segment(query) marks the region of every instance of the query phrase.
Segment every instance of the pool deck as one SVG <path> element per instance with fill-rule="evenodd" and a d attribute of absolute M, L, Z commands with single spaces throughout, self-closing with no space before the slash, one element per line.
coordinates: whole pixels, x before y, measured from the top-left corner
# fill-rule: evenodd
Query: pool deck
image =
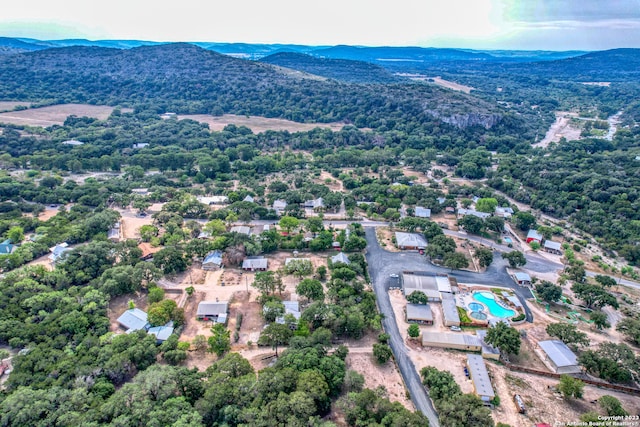
<path fill-rule="evenodd" d="M 476 292 L 485 292 L 494 294 L 495 302 L 505 309 L 513 311 L 516 316 L 519 312 L 516 307 L 513 307 L 504 303 L 503 301 L 499 300 L 493 292 L 482 287 L 476 289 L 470 286 L 469 291 L 459 293 L 456 297 L 456 303 L 470 312 L 469 305 L 472 303 L 476 303 L 481 305 L 485 308 L 481 311 L 487 315 L 487 321 L 492 319 L 496 321 L 502 320 L 507 318 L 498 317 L 492 314 L 487 305 L 482 302 L 478 301 L 473 297 Z M 505 288 L 504 290 L 513 293 L 510 289 Z"/>

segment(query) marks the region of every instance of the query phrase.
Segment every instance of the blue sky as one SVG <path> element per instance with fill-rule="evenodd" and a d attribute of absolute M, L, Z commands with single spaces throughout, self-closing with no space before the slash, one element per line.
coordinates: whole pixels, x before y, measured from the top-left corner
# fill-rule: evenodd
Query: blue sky
<path fill-rule="evenodd" d="M 136 39 L 160 41 L 194 41 L 309 44 L 314 45 L 332 45 L 336 44 L 456 47 L 495 49 L 597 50 L 620 47 L 640 47 L 640 0 L 340 0 L 309 1 L 305 0 L 175 0 L 170 2 L 161 0 L 19 0 L 3 6 L 0 15 L 0 36 L 25 37 L 44 39 L 79 38 L 96 39 Z"/>

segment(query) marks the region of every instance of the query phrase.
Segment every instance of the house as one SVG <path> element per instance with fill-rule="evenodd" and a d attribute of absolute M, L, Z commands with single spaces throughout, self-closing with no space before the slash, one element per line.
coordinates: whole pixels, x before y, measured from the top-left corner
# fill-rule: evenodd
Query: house
<path fill-rule="evenodd" d="M 228 301 L 222 301 L 220 302 L 216 301 L 201 301 L 198 305 L 196 316 L 196 320 L 214 321 L 217 323 L 225 324 L 227 320 L 228 306 Z"/>
<path fill-rule="evenodd" d="M 347 256 L 342 252 L 340 252 L 340 253 L 332 257 L 331 258 L 332 264 L 341 263 L 348 265 L 351 263 Z"/>
<path fill-rule="evenodd" d="M 120 325 L 125 328 L 127 334 L 139 330 L 146 330 L 149 328 L 148 317 L 146 312 L 137 308 L 133 308 L 125 311 L 117 320 Z"/>
<path fill-rule="evenodd" d="M 425 347 L 434 347 L 477 352 L 481 350 L 481 345 L 480 341 L 476 336 L 468 334 L 448 332 L 448 333 L 427 331 L 423 331 L 422 336 L 422 345 Z"/>
<path fill-rule="evenodd" d="M 272 209 L 276 212 L 277 215 L 281 215 L 283 213 L 287 206 L 287 202 L 285 200 L 279 199 L 274 201 L 272 205 Z"/>
<path fill-rule="evenodd" d="M 1 243 L 0 244 L 0 255 L 8 255 L 12 253 L 17 247 L 17 246 L 12 244 L 10 239 L 7 239 Z"/>
<path fill-rule="evenodd" d="M 234 233 L 243 234 L 249 236 L 251 235 L 251 228 L 248 226 L 234 226 L 230 228 L 229 232 Z"/>
<path fill-rule="evenodd" d="M 113 242 L 118 242 L 120 239 L 120 222 L 117 222 L 108 230 L 107 235 L 108 240 L 109 240 Z"/>
<path fill-rule="evenodd" d="M 149 143 L 134 143 L 132 146 L 133 149 L 141 149 L 146 147 L 149 146 Z"/>
<path fill-rule="evenodd" d="M 248 195 L 246 195 L 244 199 L 241 201 L 247 202 L 254 203 L 254 198 L 252 196 Z"/>
<path fill-rule="evenodd" d="M 206 205 L 218 205 L 225 204 L 229 202 L 229 200 L 227 196 L 221 196 L 217 195 L 219 196 L 198 196 L 197 198 L 198 202 L 202 203 Z"/>
<path fill-rule="evenodd" d="M 460 326 L 461 322 L 459 315 L 458 309 L 452 294 L 447 294 L 443 293 L 442 295 L 446 297 L 442 299 L 443 322 L 445 326 Z"/>
<path fill-rule="evenodd" d="M 147 188 L 133 188 L 135 189 L 131 189 L 131 193 L 135 195 L 139 195 L 144 196 L 149 194 L 149 192 Z"/>
<path fill-rule="evenodd" d="M 268 266 L 268 260 L 263 257 L 247 257 L 243 262 L 242 269 L 246 271 L 266 271 Z"/>
<path fill-rule="evenodd" d="M 159 247 L 153 247 L 150 243 L 146 242 L 143 242 L 138 245 L 139 250 L 140 248 L 142 252 L 142 254 L 140 258 L 143 260 L 149 260 L 153 258 L 153 254 L 161 250 L 163 248 Z"/>
<path fill-rule="evenodd" d="M 515 272 L 512 277 L 513 277 L 517 284 L 518 284 L 522 286 L 530 286 L 532 280 L 529 274 L 522 272 Z"/>
<path fill-rule="evenodd" d="M 202 231 L 198 234 L 197 238 L 199 239 L 203 239 L 206 240 L 210 238 L 211 238 L 211 233 L 206 231 Z"/>
<path fill-rule="evenodd" d="M 408 250 L 423 250 L 427 247 L 427 242 L 424 236 L 417 233 L 395 232 L 396 245 L 399 249 Z"/>
<path fill-rule="evenodd" d="M 470 215 L 475 216 L 482 219 L 486 219 L 492 215 L 490 213 L 482 212 L 477 211 L 473 209 L 467 209 L 461 208 L 459 209 L 458 210 L 458 218 L 461 218 L 467 215 Z"/>
<path fill-rule="evenodd" d="M 487 330 L 476 330 L 476 334 L 480 340 L 481 344 L 481 354 L 483 358 L 488 359 L 499 360 L 500 356 L 500 350 L 489 344 L 486 341 Z"/>
<path fill-rule="evenodd" d="M 218 250 L 208 253 L 203 261 L 202 265 L 202 269 L 206 271 L 211 271 L 219 269 L 222 265 L 223 260 L 222 259 L 222 252 Z"/>
<path fill-rule="evenodd" d="M 76 140 L 66 140 L 68 141 L 64 141 L 60 144 L 64 145 L 79 146 L 84 144 L 83 142 Z"/>
<path fill-rule="evenodd" d="M 288 314 L 292 315 L 296 320 L 300 319 L 301 314 L 298 301 L 282 301 L 285 308 L 285 312 L 283 316 L 276 318 L 276 323 L 283 324 L 285 323 L 285 316 Z"/>
<path fill-rule="evenodd" d="M 529 230 L 527 235 L 526 238 L 526 243 L 528 244 L 533 241 L 534 241 L 540 244 L 542 243 L 543 237 L 537 230 L 530 229 L 532 230 Z"/>
<path fill-rule="evenodd" d="M 421 206 L 416 206 L 414 214 L 415 217 L 424 218 L 430 218 L 431 214 L 431 209 L 425 208 Z"/>
<path fill-rule="evenodd" d="M 55 264 L 60 261 L 64 258 L 65 253 L 71 250 L 66 242 L 62 242 L 64 243 L 59 244 L 54 247 L 50 248 L 51 254 L 48 258 L 52 264 Z"/>
<path fill-rule="evenodd" d="M 580 373 L 581 369 L 578 363 L 576 355 L 560 340 L 549 340 L 538 342 L 538 346 L 542 353 L 542 359 L 548 367 L 558 374 L 565 374 Z"/>
<path fill-rule="evenodd" d="M 408 323 L 416 323 L 429 325 L 433 325 L 433 316 L 431 308 L 427 303 L 426 305 L 420 304 L 406 304 L 406 319 Z"/>
<path fill-rule="evenodd" d="M 312 200 L 308 200 L 303 203 L 304 208 L 314 209 L 312 210 L 317 211 L 324 209 L 325 206 L 322 197 Z"/>
<path fill-rule="evenodd" d="M 546 252 L 558 255 L 562 255 L 563 254 L 561 244 L 558 242 L 551 241 L 549 240 L 545 240 L 544 243 L 543 248 Z"/>
<path fill-rule="evenodd" d="M 514 212 L 512 208 L 508 207 L 496 207 L 495 214 L 498 216 L 506 218 L 510 218 L 513 214 Z"/>
<path fill-rule="evenodd" d="M 478 395 L 483 402 L 490 402 L 495 396 L 486 366 L 482 356 L 474 354 L 467 354 L 467 365 L 471 379 L 473 383 L 475 393 Z"/>
<path fill-rule="evenodd" d="M 150 327 L 147 332 L 156 336 L 156 340 L 157 344 L 160 344 L 167 340 L 174 332 L 174 325 L 172 320 L 166 324 L 162 326 Z"/>

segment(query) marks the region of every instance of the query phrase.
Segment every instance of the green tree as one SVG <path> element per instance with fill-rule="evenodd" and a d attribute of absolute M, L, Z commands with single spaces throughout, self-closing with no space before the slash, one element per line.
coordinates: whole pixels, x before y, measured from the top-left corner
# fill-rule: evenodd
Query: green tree
<path fill-rule="evenodd" d="M 465 229 L 466 232 L 473 234 L 481 234 L 485 227 L 484 221 L 480 218 L 473 215 L 466 215 L 458 221 L 458 224 Z"/>
<path fill-rule="evenodd" d="M 476 210 L 482 212 L 490 213 L 494 213 L 498 205 L 498 201 L 494 198 L 480 198 L 476 203 Z"/>
<path fill-rule="evenodd" d="M 374 343 L 373 346 L 373 354 L 376 360 L 380 364 L 384 364 L 393 356 L 392 351 L 390 347 L 386 344 Z"/>
<path fill-rule="evenodd" d="M 220 219 L 214 219 L 204 224 L 203 231 L 208 233 L 213 237 L 219 236 L 226 232 L 226 226 L 224 222 Z"/>
<path fill-rule="evenodd" d="M 473 394 L 463 394 L 453 399 L 445 399 L 438 404 L 438 414 L 441 426 L 446 427 L 468 426 L 481 427 L 493 426 L 494 422 L 491 416 L 491 411 L 485 406 L 483 401 L 477 396 Z"/>
<path fill-rule="evenodd" d="M 581 380 L 572 377 L 568 375 L 561 375 L 559 384 L 558 385 L 558 390 L 563 394 L 564 398 L 580 398 L 583 396 L 584 388 L 584 384 Z"/>
<path fill-rule="evenodd" d="M 616 298 L 605 290 L 600 286 L 587 283 L 574 283 L 571 289 L 578 298 L 582 299 L 588 308 L 601 308 L 607 305 L 617 308 L 619 306 Z"/>
<path fill-rule="evenodd" d="M 518 211 L 513 217 L 518 228 L 523 231 L 526 231 L 534 227 L 536 220 L 535 216 L 528 212 L 522 211 Z"/>
<path fill-rule="evenodd" d="M 271 299 L 266 302 L 263 307 L 263 315 L 266 322 L 270 323 L 275 321 L 279 317 L 284 316 L 285 312 L 285 307 L 282 301 L 275 299 Z"/>
<path fill-rule="evenodd" d="M 172 320 L 176 323 L 182 323 L 184 319 L 184 310 L 177 307 L 176 301 L 168 299 L 170 300 L 164 300 L 151 304 L 148 310 L 148 320 L 151 325 L 156 326 L 161 326 Z"/>
<path fill-rule="evenodd" d="M 498 348 L 504 353 L 517 355 L 519 353 L 521 342 L 521 338 L 518 330 L 510 326 L 503 322 L 500 322 L 489 328 L 486 337 L 486 342 Z"/>
<path fill-rule="evenodd" d="M 284 216 L 280 219 L 279 224 L 279 226 L 288 233 L 289 233 L 294 229 L 296 229 L 299 225 L 300 221 L 296 218 L 291 216 Z"/>
<path fill-rule="evenodd" d="M 6 235 L 9 240 L 13 243 L 16 244 L 22 242 L 24 239 L 24 230 L 22 227 L 18 226 L 13 226 L 8 230 Z"/>
<path fill-rule="evenodd" d="M 608 342 L 602 342 L 596 349 L 583 351 L 578 357 L 578 362 L 590 373 L 608 381 L 623 383 L 628 382 L 640 375 L 637 358 L 633 350 L 627 345 L 623 343 L 619 344 Z"/>
<path fill-rule="evenodd" d="M 546 281 L 539 282 L 535 286 L 535 290 L 537 294 L 543 301 L 551 303 L 557 301 L 561 298 L 562 294 L 562 288 L 553 284 L 552 282 Z"/>
<path fill-rule="evenodd" d="M 217 323 L 211 328 L 212 336 L 208 337 L 209 351 L 215 353 L 219 358 L 225 353 L 231 349 L 230 340 L 230 332 L 223 324 Z"/>
<path fill-rule="evenodd" d="M 166 274 L 175 274 L 187 270 L 187 263 L 182 250 L 172 247 L 161 249 L 161 250 L 154 254 L 153 258 L 153 262 L 156 267 L 160 269 Z"/>
<path fill-rule="evenodd" d="M 313 265 L 309 259 L 292 259 L 288 264 L 284 266 L 284 270 L 286 274 L 291 274 L 297 276 L 295 277 L 301 278 L 305 276 L 309 276 L 313 274 Z"/>
<path fill-rule="evenodd" d="M 468 259 L 466 257 L 463 253 L 459 252 L 452 252 L 454 253 L 449 253 L 445 255 L 443 261 L 443 265 L 452 270 L 456 269 L 460 269 L 468 267 L 469 263 Z"/>
<path fill-rule="evenodd" d="M 517 251 L 513 251 L 506 253 L 502 253 L 502 258 L 508 261 L 511 268 L 516 268 L 520 266 L 524 266 L 526 263 L 526 258 L 522 252 L 515 250 Z"/>
<path fill-rule="evenodd" d="M 505 221 L 502 217 L 494 216 L 487 218 L 484 220 L 486 228 L 493 231 L 497 233 L 502 233 L 504 230 Z"/>
<path fill-rule="evenodd" d="M 273 295 L 276 291 L 281 292 L 284 288 L 281 278 L 273 271 L 266 271 L 262 272 L 258 272 L 255 274 L 254 281 L 252 284 L 252 286 L 259 290 L 263 295 Z"/>
<path fill-rule="evenodd" d="M 420 335 L 420 329 L 418 325 L 416 324 L 411 324 L 408 329 L 408 333 L 409 337 L 414 338 L 418 338 Z"/>
<path fill-rule="evenodd" d="M 277 357 L 278 354 L 278 346 L 280 346 L 288 343 L 293 334 L 291 330 L 287 325 L 276 323 L 271 323 L 264 329 L 260 335 L 258 343 L 259 345 L 270 346 L 274 349 Z"/>
<path fill-rule="evenodd" d="M 592 311 L 590 314 L 590 319 L 593 323 L 595 327 L 599 330 L 607 329 L 611 327 L 611 324 L 609 323 L 607 314 L 601 311 Z"/>
<path fill-rule="evenodd" d="M 365 383 L 364 376 L 356 371 L 352 370 L 347 370 L 345 374 L 344 382 L 343 384 L 343 388 L 346 393 L 355 392 L 360 392 L 363 388 Z"/>
<path fill-rule="evenodd" d="M 620 332 L 624 335 L 626 339 L 636 345 L 640 345 L 640 319 L 630 317 L 626 317 L 617 323 L 616 330 Z"/>
<path fill-rule="evenodd" d="M 428 298 L 424 292 L 417 290 L 410 293 L 406 298 L 409 303 L 416 304 L 420 304 L 424 305 L 428 303 Z"/>
<path fill-rule="evenodd" d="M 480 267 L 486 267 L 490 266 L 493 261 L 493 253 L 490 249 L 482 247 L 480 247 L 475 250 L 475 256 L 478 260 Z"/>
<path fill-rule="evenodd" d="M 627 411 L 623 408 L 620 401 L 616 398 L 612 396 L 608 395 L 602 395 L 598 400 L 600 407 L 605 411 L 606 415 L 611 416 L 624 416 L 628 415 Z"/>
<path fill-rule="evenodd" d="M 433 259 L 443 259 L 446 254 L 450 253 L 455 252 L 456 248 L 456 244 L 453 239 L 444 235 L 436 235 L 430 242 L 425 251 L 426 255 L 427 255 Z"/>
<path fill-rule="evenodd" d="M 301 281 L 296 287 L 296 293 L 301 296 L 305 298 L 309 301 L 324 301 L 324 290 L 320 281 L 315 279 L 310 279 L 308 278 Z"/>
<path fill-rule="evenodd" d="M 152 225 L 148 224 L 141 226 L 139 230 L 141 238 L 143 242 L 150 242 L 153 238 L 158 236 L 159 232 L 158 228 Z"/>
<path fill-rule="evenodd" d="M 546 333 L 553 337 L 556 337 L 569 346 L 575 349 L 579 346 L 589 346 L 589 340 L 586 334 L 577 330 L 577 326 L 561 322 L 549 324 L 546 328 Z"/>
<path fill-rule="evenodd" d="M 154 287 L 149 289 L 148 294 L 148 302 L 151 306 L 151 304 L 159 302 L 163 300 L 165 296 L 165 290 L 159 287 Z"/>
<path fill-rule="evenodd" d="M 617 284 L 616 280 L 613 278 L 609 276 L 601 275 L 595 275 L 595 280 L 601 285 L 606 288 L 616 286 Z"/>

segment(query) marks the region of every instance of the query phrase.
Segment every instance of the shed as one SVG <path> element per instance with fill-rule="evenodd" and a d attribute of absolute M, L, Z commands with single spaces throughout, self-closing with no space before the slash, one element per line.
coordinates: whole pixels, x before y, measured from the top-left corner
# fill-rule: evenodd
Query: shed
<path fill-rule="evenodd" d="M 549 340 L 538 342 L 538 346 L 542 350 L 543 356 L 543 361 L 555 372 L 559 374 L 563 374 L 580 373 L 581 371 L 576 355 L 560 340 Z"/>
<path fill-rule="evenodd" d="M 415 217 L 424 218 L 430 218 L 431 214 L 431 209 L 420 206 L 416 206 L 414 215 Z"/>
<path fill-rule="evenodd" d="M 454 332 L 444 333 L 440 332 L 424 331 L 422 334 L 422 345 L 426 347 L 434 347 L 470 351 L 481 351 L 481 344 L 479 339 L 473 335 Z"/>
<path fill-rule="evenodd" d="M 247 226 L 232 226 L 229 231 L 230 233 L 234 233 L 243 234 L 249 236 L 251 235 L 251 227 Z"/>
<path fill-rule="evenodd" d="M 529 274 L 522 272 L 515 272 L 513 275 L 514 280 L 520 285 L 524 286 L 528 286 L 531 285 L 531 278 Z"/>
<path fill-rule="evenodd" d="M 427 241 L 421 234 L 415 233 L 395 232 L 396 244 L 399 249 L 416 250 L 421 250 L 425 249 L 427 245 Z"/>
<path fill-rule="evenodd" d="M 263 257 L 249 257 L 244 260 L 242 265 L 242 269 L 246 271 L 263 271 L 267 270 L 268 264 L 268 260 Z"/>
<path fill-rule="evenodd" d="M 537 230 L 532 229 L 528 231 L 526 238 L 526 243 L 530 243 L 530 242 L 534 241 L 538 243 L 542 243 L 543 237 Z"/>
<path fill-rule="evenodd" d="M 198 305 L 196 316 L 196 320 L 204 320 L 217 321 L 223 319 L 226 321 L 228 308 L 228 301 L 222 301 L 218 302 L 216 301 L 201 301 Z"/>
<path fill-rule="evenodd" d="M 333 264 L 339 263 L 343 263 L 347 265 L 349 265 L 351 263 L 347 256 L 344 253 L 340 252 L 340 253 L 332 257 L 331 260 Z"/>
<path fill-rule="evenodd" d="M 467 365 L 469 369 L 470 376 L 474 386 L 474 390 L 483 402 L 488 402 L 495 397 L 495 395 L 484 360 L 481 356 L 474 354 L 467 354 Z"/>
<path fill-rule="evenodd" d="M 411 323 L 415 323 L 431 325 L 433 324 L 433 315 L 430 307 L 427 303 L 426 305 L 420 304 L 407 304 L 406 309 L 406 316 L 407 322 Z"/>
<path fill-rule="evenodd" d="M 551 241 L 547 239 L 544 243 L 543 248 L 546 252 L 555 254 L 560 255 L 562 255 L 562 251 L 561 244 L 558 242 Z"/>
<path fill-rule="evenodd" d="M 442 300 L 442 307 L 444 322 L 444 326 L 460 326 L 461 321 L 459 315 L 456 304 L 454 299 L 446 298 Z"/>
<path fill-rule="evenodd" d="M 147 313 L 137 308 L 133 308 L 126 311 L 117 319 L 118 323 L 126 329 L 126 333 L 130 333 L 139 330 L 145 330 L 149 328 L 147 317 Z"/>
<path fill-rule="evenodd" d="M 202 270 L 210 271 L 219 269 L 222 265 L 222 251 L 213 251 L 208 254 L 204 259 L 202 265 Z"/>

